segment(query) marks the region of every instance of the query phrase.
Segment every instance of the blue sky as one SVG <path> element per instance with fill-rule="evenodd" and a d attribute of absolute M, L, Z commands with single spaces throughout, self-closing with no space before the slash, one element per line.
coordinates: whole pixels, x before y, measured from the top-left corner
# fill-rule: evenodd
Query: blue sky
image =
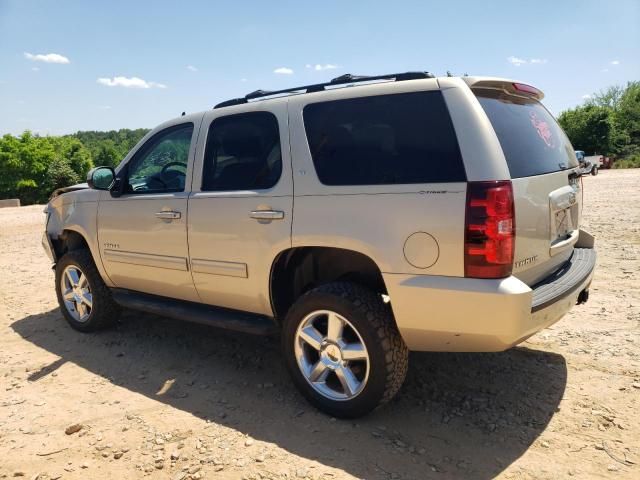
<path fill-rule="evenodd" d="M 0 132 L 17 134 L 27 129 L 44 134 L 60 134 L 83 130 L 151 127 L 184 111 L 190 112 L 208 109 L 221 100 L 243 95 L 259 88 L 270 89 L 324 81 L 345 73 L 374 74 L 426 69 L 442 76 L 448 69 L 455 74 L 492 75 L 519 79 L 537 86 L 547 94 L 545 102 L 554 114 L 583 102 L 583 97 L 610 85 L 640 79 L 640 0 L 468 1 L 372 1 L 272 2 L 160 1 L 0 0 Z"/>

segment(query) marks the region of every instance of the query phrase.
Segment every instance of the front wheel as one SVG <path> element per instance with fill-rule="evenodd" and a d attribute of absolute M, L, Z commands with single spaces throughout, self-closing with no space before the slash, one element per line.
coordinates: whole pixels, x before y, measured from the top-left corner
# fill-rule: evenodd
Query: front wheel
<path fill-rule="evenodd" d="M 598 173 L 598 167 L 596 167 L 594 166 L 591 172 L 592 176 L 596 176 Z"/>
<path fill-rule="evenodd" d="M 296 386 L 312 405 L 331 415 L 343 418 L 352 418 L 364 415 L 392 399 L 400 388 L 405 378 L 408 365 L 408 350 L 397 329 L 389 305 L 384 303 L 380 296 L 359 285 L 343 282 L 337 282 L 321 286 L 306 293 L 294 304 L 286 316 L 282 338 L 285 361 Z"/>
<path fill-rule="evenodd" d="M 113 299 L 110 291 L 102 279 L 88 250 L 75 250 L 67 253 L 57 262 L 55 274 L 56 280 L 56 292 L 61 310 L 66 320 L 74 329 L 84 332 L 89 332 L 108 327 L 116 322 L 120 312 L 120 308 Z"/>

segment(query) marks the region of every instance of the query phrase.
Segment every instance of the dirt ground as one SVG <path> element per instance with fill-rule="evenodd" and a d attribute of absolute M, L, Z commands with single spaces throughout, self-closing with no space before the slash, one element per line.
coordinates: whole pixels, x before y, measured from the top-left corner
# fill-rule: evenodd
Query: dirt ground
<path fill-rule="evenodd" d="M 519 347 L 499 354 L 411 354 L 409 378 L 395 401 L 364 419 L 343 422 L 326 416 L 309 407 L 293 387 L 283 367 L 277 341 L 236 334 L 132 312 L 125 313 L 118 328 L 97 334 L 81 334 L 68 327 L 57 308 L 51 267 L 39 243 L 44 219 L 41 206 L 0 209 L 0 478 L 125 479 L 352 479 L 497 478 L 514 479 L 603 478 L 640 478 L 640 191 L 640 170 L 603 171 L 596 177 L 585 177 L 584 227 L 598 237 L 599 265 L 592 287 L 590 301 Z M 68 435 L 65 430 L 76 423 L 82 428 Z"/>

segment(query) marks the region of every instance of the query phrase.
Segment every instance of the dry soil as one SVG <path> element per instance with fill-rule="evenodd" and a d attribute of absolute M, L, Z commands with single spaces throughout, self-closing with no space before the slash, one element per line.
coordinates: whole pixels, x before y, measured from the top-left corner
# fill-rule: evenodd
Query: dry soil
<path fill-rule="evenodd" d="M 0 209 L 0 477 L 83 479 L 105 478 L 198 479 L 336 479 L 511 478 L 516 479 L 599 478 L 640 478 L 640 281 L 640 170 L 603 171 L 596 177 L 585 177 L 584 227 L 597 236 L 599 263 L 588 304 L 574 308 L 563 320 L 516 348 L 497 354 L 411 354 L 409 378 L 395 401 L 364 419 L 340 422 L 310 408 L 292 386 L 283 367 L 277 341 L 229 333 L 133 312 L 126 313 L 117 328 L 97 334 L 80 334 L 66 325 L 56 305 L 52 269 L 39 243 L 44 219 L 41 206 Z"/>

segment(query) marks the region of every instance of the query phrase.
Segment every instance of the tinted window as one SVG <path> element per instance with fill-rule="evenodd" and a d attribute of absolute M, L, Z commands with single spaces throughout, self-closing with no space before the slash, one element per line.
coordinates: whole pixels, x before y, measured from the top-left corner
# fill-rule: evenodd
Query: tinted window
<path fill-rule="evenodd" d="M 568 139 L 555 120 L 542 104 L 535 99 L 523 98 L 507 94 L 501 90 L 482 89 L 475 92 L 495 131 L 502 147 L 512 178 L 532 176 L 553 172 L 577 166 L 576 156 Z"/>
<path fill-rule="evenodd" d="M 444 100 L 440 92 L 434 91 L 367 97 L 311 104 L 304 107 L 304 120 L 311 154 L 320 181 L 327 185 L 356 185 L 405 184 L 465 181 L 466 177 L 455 134 Z"/>
<path fill-rule="evenodd" d="M 194 125 L 190 123 L 169 128 L 160 132 L 147 141 L 136 154 L 128 166 L 127 182 L 126 189 L 128 193 L 147 193 L 178 192 L 184 190 L 190 145 L 193 132 Z"/>
<path fill-rule="evenodd" d="M 280 143 L 277 119 L 270 112 L 253 112 L 222 117 L 213 121 L 209 129 L 205 155 L 202 191 L 211 191 L 267 189 L 274 186 L 280 177 L 282 166 Z"/>

